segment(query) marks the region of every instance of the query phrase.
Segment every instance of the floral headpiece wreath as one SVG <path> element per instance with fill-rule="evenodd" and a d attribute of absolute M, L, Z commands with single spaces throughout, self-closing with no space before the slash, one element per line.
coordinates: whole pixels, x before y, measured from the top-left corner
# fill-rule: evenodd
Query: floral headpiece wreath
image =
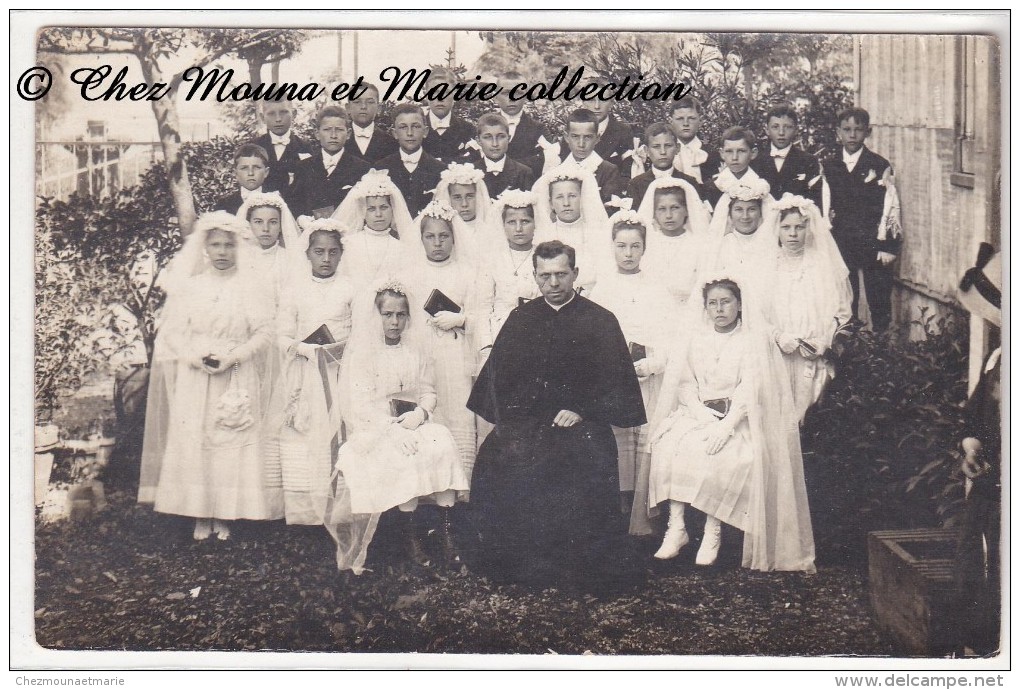
<path fill-rule="evenodd" d="M 194 232 L 199 236 L 204 236 L 213 230 L 220 230 L 240 235 L 247 239 L 251 238 L 249 224 L 239 219 L 233 214 L 226 211 L 214 211 L 201 215 L 194 224 Z"/>
<path fill-rule="evenodd" d="M 450 205 L 438 199 L 434 199 L 422 210 L 422 217 L 430 217 L 447 221 L 451 223 L 458 214 Z"/>
<path fill-rule="evenodd" d="M 529 206 L 533 206 L 537 203 L 538 197 L 534 192 L 528 190 L 512 189 L 508 189 L 501 193 L 497 198 L 497 202 L 502 203 L 505 208 L 524 208 Z"/>
<path fill-rule="evenodd" d="M 317 231 L 336 233 L 342 237 L 350 231 L 342 225 L 339 221 L 331 218 L 320 218 L 304 222 L 302 227 L 306 233 L 310 234 Z"/>
<path fill-rule="evenodd" d="M 469 163 L 452 163 L 440 174 L 440 182 L 448 184 L 457 184 L 468 185 L 477 184 L 484 181 L 484 172 L 479 170 Z"/>
<path fill-rule="evenodd" d="M 363 198 L 373 196 L 391 196 L 400 192 L 386 170 L 378 170 L 373 168 L 369 170 L 355 186 L 352 192 L 356 194 L 358 198 Z"/>
<path fill-rule="evenodd" d="M 406 287 L 398 279 L 392 278 L 387 278 L 376 284 L 374 290 L 377 295 L 384 292 L 391 292 L 402 295 L 406 297 L 408 292 Z"/>
<path fill-rule="evenodd" d="M 731 282 L 735 284 L 739 287 L 741 282 L 727 272 L 714 272 L 716 273 L 711 273 L 702 281 L 701 286 L 703 290 L 709 286 L 715 284 L 725 281 Z"/>
<path fill-rule="evenodd" d="M 555 173 L 550 173 L 549 182 L 550 185 L 555 182 L 560 181 L 577 181 L 583 185 L 584 179 L 579 172 L 575 172 L 567 170 L 563 170 Z"/>
<path fill-rule="evenodd" d="M 643 227 L 648 230 L 648 224 L 637 211 L 626 209 L 614 213 L 609 219 L 610 226 L 614 227 L 619 224 L 632 225 L 638 225 Z"/>
<path fill-rule="evenodd" d="M 286 203 L 278 191 L 272 192 L 258 192 L 250 194 L 245 200 L 245 202 L 249 211 L 256 208 L 265 207 L 274 207 L 282 211 L 286 207 Z"/>
<path fill-rule="evenodd" d="M 774 211 L 779 212 L 792 209 L 796 209 L 806 216 L 812 207 L 817 208 L 814 202 L 802 196 L 785 193 L 779 201 L 775 202 L 772 207 Z"/>
<path fill-rule="evenodd" d="M 727 193 L 732 200 L 748 201 L 761 200 L 765 198 L 770 192 L 770 186 L 765 180 L 759 179 L 746 182 L 740 182 L 730 188 Z"/>

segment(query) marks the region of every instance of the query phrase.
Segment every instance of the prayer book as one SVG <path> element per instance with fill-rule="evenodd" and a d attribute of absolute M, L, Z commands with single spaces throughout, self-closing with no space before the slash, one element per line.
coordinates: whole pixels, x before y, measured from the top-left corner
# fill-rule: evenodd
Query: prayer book
<path fill-rule="evenodd" d="M 461 307 L 452 300 L 441 291 L 437 289 L 433 289 L 424 305 L 424 310 L 433 317 L 441 311 L 446 311 L 456 313 L 461 313 Z"/>

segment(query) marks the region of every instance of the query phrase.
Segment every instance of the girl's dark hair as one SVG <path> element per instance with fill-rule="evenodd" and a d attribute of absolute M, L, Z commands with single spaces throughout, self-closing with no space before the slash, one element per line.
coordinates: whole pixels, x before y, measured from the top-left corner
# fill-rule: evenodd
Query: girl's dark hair
<path fill-rule="evenodd" d="M 279 217 L 282 223 L 282 211 L 279 207 L 274 204 L 263 204 L 261 205 L 254 205 L 248 208 L 246 215 L 246 220 L 250 222 L 251 221 L 251 217 L 254 211 L 261 208 L 271 208 L 277 211 Z"/>
<path fill-rule="evenodd" d="M 677 197 L 683 207 L 687 209 L 686 195 L 685 191 L 680 186 L 671 186 L 667 187 L 655 189 L 654 196 L 655 203 L 657 203 L 660 197 L 663 196 L 669 195 Z"/>
<path fill-rule="evenodd" d="M 643 243 L 647 243 L 647 231 L 644 225 L 642 224 L 623 221 L 617 223 L 612 227 L 611 234 L 612 241 L 615 240 L 619 232 L 625 230 L 637 230 L 641 238 Z"/>
<path fill-rule="evenodd" d="M 727 216 L 731 213 L 733 204 L 737 201 L 743 201 L 732 196 L 729 201 L 727 208 Z M 759 210 L 763 210 L 763 204 L 764 198 L 765 197 L 751 200 L 757 203 Z"/>
<path fill-rule="evenodd" d="M 806 218 L 806 216 L 800 208 L 796 207 L 792 207 L 781 210 L 779 214 L 779 221 L 783 220 L 791 214 L 796 213 L 801 215 Z"/>
<path fill-rule="evenodd" d="M 703 296 L 703 302 L 707 302 L 707 296 L 709 291 L 714 288 L 722 288 L 731 292 L 738 301 L 742 301 L 740 289 L 736 282 L 728 278 L 714 280 L 704 285 L 702 290 Z"/>
<path fill-rule="evenodd" d="M 338 233 L 330 230 L 316 229 L 309 235 L 308 244 L 309 249 L 317 236 L 325 236 L 334 238 L 341 251 L 341 257 L 344 250 L 344 246 L 341 235 Z"/>
<path fill-rule="evenodd" d="M 530 218 L 533 220 L 535 219 L 535 211 L 533 205 L 526 205 L 528 206 L 518 207 L 504 206 L 501 213 L 501 220 L 505 222 L 506 216 L 508 210 L 527 210 Z"/>
<path fill-rule="evenodd" d="M 406 295 L 391 289 L 385 289 L 378 292 L 375 297 L 374 301 L 377 311 L 381 308 L 383 299 L 386 297 L 390 297 L 402 299 L 410 312 L 409 301 Z"/>

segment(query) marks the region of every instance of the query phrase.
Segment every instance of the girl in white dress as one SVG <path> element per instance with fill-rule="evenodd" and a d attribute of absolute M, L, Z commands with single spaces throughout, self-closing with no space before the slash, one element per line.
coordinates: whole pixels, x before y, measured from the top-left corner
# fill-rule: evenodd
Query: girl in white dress
<path fill-rule="evenodd" d="M 327 507 L 325 524 L 338 542 L 338 566 L 361 572 L 379 514 L 394 507 L 408 515 L 407 534 L 412 553 L 419 559 L 422 553 L 411 517 L 420 500 L 429 500 L 448 510 L 454 505 L 456 493 L 468 488 L 454 439 L 445 427 L 433 422 L 437 401 L 431 362 L 423 347 L 421 306 L 401 283 L 391 280 L 370 288 L 359 297 L 351 337 L 341 365 L 340 394 L 349 436 L 338 455 L 336 484 Z"/>
<path fill-rule="evenodd" d="M 679 309 L 664 285 L 642 268 L 646 239 L 652 231 L 646 221 L 635 211 L 621 211 L 611 216 L 612 239 L 617 271 L 611 274 L 603 274 L 590 296 L 591 300 L 614 312 L 630 348 L 646 411 L 654 409 L 666 362 L 667 348 L 676 337 Z M 648 428 L 647 424 L 636 427 L 624 428 L 613 427 L 618 449 L 619 482 L 623 512 L 632 512 L 631 532 L 635 534 L 651 534 L 651 526 L 647 518 L 647 497 L 642 490 L 641 496 L 635 495 L 636 477 L 642 473 L 647 486 L 649 459 L 647 451 Z M 634 502 L 642 503 L 642 508 L 631 510 Z"/>
<path fill-rule="evenodd" d="M 149 394 L 138 501 L 154 504 L 155 511 L 196 517 L 194 537 L 200 540 L 215 532 L 222 541 L 230 537 L 230 521 L 238 519 L 264 520 L 282 518 L 282 491 L 267 485 L 264 432 L 274 362 L 268 354 L 272 328 L 266 307 L 272 297 L 251 270 L 254 245 L 247 226 L 227 211 L 202 215 L 179 254 L 174 258 L 162 283 L 168 295 L 155 348 Z"/>
<path fill-rule="evenodd" d="M 685 508 L 689 505 L 707 514 L 705 534 L 695 562 L 701 566 L 715 563 L 721 540 L 721 521 L 745 532 L 743 566 L 761 570 L 789 570 L 814 571 L 814 550 L 795 412 L 785 369 L 754 296 L 728 277 L 708 280 L 702 289 L 704 317 L 685 343 L 671 354 L 657 408 L 652 419 L 649 506 L 669 501 L 669 525 L 656 558 L 674 558 L 689 540 L 685 524 Z"/>
<path fill-rule="evenodd" d="M 649 229 L 648 240 L 643 268 L 659 282 L 666 286 L 678 307 L 685 304 L 697 282 L 697 268 L 700 257 L 707 240 L 711 216 L 699 198 L 697 190 L 684 180 L 671 177 L 664 177 L 653 180 L 641 201 L 639 213 Z"/>
<path fill-rule="evenodd" d="M 414 234 L 413 222 L 401 193 L 385 171 L 370 170 L 353 188 L 332 216 L 344 230 L 345 254 L 339 271 L 360 290 L 389 277 L 400 276 L 409 262 L 402 241 L 408 234 Z"/>
<path fill-rule="evenodd" d="M 720 273 L 740 273 L 746 282 L 750 280 L 766 288 L 770 273 L 774 270 L 773 256 L 777 241 L 772 224 L 768 221 L 772 213 L 772 199 L 767 182 L 759 178 L 749 181 L 743 179 L 729 187 L 718 203 L 710 224 L 708 238 L 697 269 L 703 275 L 716 275 Z"/>
<path fill-rule="evenodd" d="M 459 215 L 465 230 L 464 236 L 457 238 L 463 248 L 472 245 L 472 255 L 477 258 L 500 240 L 502 236 L 492 233 L 492 225 L 494 213 L 493 204 L 484 181 L 484 172 L 467 163 L 451 163 L 441 174 L 439 182 L 436 187 L 434 199 L 446 203 Z"/>
<path fill-rule="evenodd" d="M 332 422 L 335 407 L 339 406 L 337 382 L 340 359 L 350 334 L 354 287 L 347 279 L 337 274 L 343 252 L 341 232 L 336 220 L 313 220 L 295 248 L 288 247 L 294 262 L 293 276 L 283 290 L 277 323 L 278 340 L 283 359 L 283 379 L 276 392 L 284 498 L 287 524 L 322 524 L 324 499 L 340 439 L 339 431 Z"/>
<path fill-rule="evenodd" d="M 426 302 L 435 290 L 442 293 L 459 307 L 460 311 L 442 310 L 433 315 L 423 312 L 419 315 L 427 320 L 423 332 L 425 352 L 433 359 L 438 400 L 436 421 L 448 428 L 457 443 L 465 476 L 470 480 L 475 460 L 476 444 L 474 415 L 467 409 L 476 363 L 473 331 L 477 322 L 479 281 L 477 268 L 471 259 L 470 248 L 465 249 L 460 240 L 467 232 L 454 210 L 442 201 L 432 200 L 416 220 L 417 238 L 409 234 L 407 238 L 407 255 L 413 258 L 406 271 L 412 291 Z"/>
<path fill-rule="evenodd" d="M 284 247 L 297 242 L 300 232 L 296 222 L 279 192 L 262 193 L 250 193 L 238 210 L 237 217 L 249 225 L 251 236 L 257 241 L 257 246 L 249 254 L 254 274 L 260 276 L 260 280 L 271 289 L 273 297 L 273 308 L 278 307 L 279 299 L 286 277 L 287 270 Z"/>
<path fill-rule="evenodd" d="M 580 294 L 585 295 L 595 286 L 600 271 L 612 273 L 615 265 L 610 247 L 610 232 L 607 216 L 594 175 L 586 170 L 573 165 L 560 165 L 541 176 L 532 188 L 536 196 L 536 244 L 548 241 L 558 240 L 574 248 L 579 274 L 574 286 Z"/>
<path fill-rule="evenodd" d="M 775 342 L 782 351 L 794 397 L 799 420 L 803 421 L 805 413 L 821 396 L 827 383 L 834 375 L 833 365 L 821 358 L 831 345 L 834 333 L 851 318 L 851 291 L 847 269 L 825 221 L 814 203 L 803 197 L 786 194 L 774 206 L 773 221 L 780 245 L 775 254 L 776 268 L 771 285 L 771 313 Z"/>

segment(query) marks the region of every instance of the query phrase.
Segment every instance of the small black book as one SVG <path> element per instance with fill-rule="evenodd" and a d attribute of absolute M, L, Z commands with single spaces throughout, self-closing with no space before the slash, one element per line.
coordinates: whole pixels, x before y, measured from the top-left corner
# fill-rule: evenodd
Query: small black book
<path fill-rule="evenodd" d="M 437 289 L 433 289 L 424 305 L 424 310 L 433 317 L 441 311 L 446 311 L 456 313 L 461 313 L 461 307 L 452 300 L 441 291 Z"/>
<path fill-rule="evenodd" d="M 304 343 L 316 345 L 330 345 L 336 342 L 327 326 L 323 323 L 314 331 L 303 340 Z"/>
<path fill-rule="evenodd" d="M 638 343 L 630 342 L 629 347 L 630 353 L 632 358 L 632 362 L 637 362 L 647 357 L 647 348 L 643 345 Z"/>
<path fill-rule="evenodd" d="M 390 412 L 392 417 L 398 417 L 407 412 L 414 411 L 417 407 L 416 403 L 400 399 L 390 399 Z"/>

